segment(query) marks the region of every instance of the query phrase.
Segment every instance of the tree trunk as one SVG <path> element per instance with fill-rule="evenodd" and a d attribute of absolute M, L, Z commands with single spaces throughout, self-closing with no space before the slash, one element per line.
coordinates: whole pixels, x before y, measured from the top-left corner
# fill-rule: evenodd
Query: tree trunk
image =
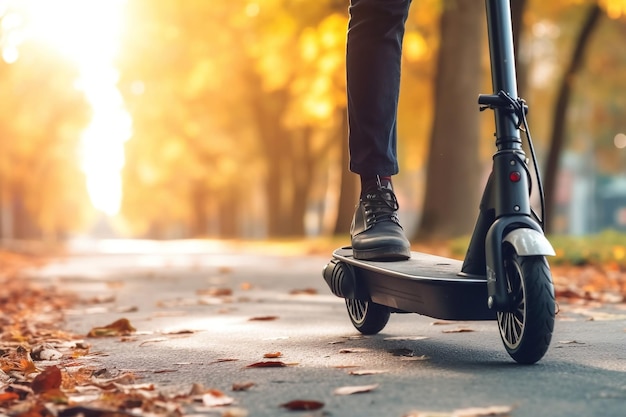
<path fill-rule="evenodd" d="M 284 235 L 285 211 L 286 202 L 285 189 L 283 185 L 284 179 L 290 171 L 286 165 L 289 157 L 285 151 L 288 145 L 289 137 L 288 132 L 283 128 L 281 120 L 288 98 L 288 92 L 284 90 L 269 92 L 262 91 L 262 83 L 257 74 L 250 73 L 249 85 L 254 115 L 260 137 L 260 143 L 261 151 L 264 152 L 267 169 L 267 175 L 265 182 L 267 205 L 267 232 L 270 237 L 278 237 Z"/>
<path fill-rule="evenodd" d="M 544 180 L 544 191 L 546 198 L 546 211 L 544 215 L 548 232 L 552 231 L 550 223 L 555 210 L 555 201 L 559 161 L 565 142 L 566 117 L 574 82 L 577 75 L 582 67 L 585 53 L 593 33 L 598 25 L 602 12 L 598 4 L 594 3 L 587 13 L 575 44 L 573 53 L 561 80 L 554 109 L 553 127 L 550 139 L 550 146 L 547 159 Z"/>
<path fill-rule="evenodd" d="M 458 0 L 446 2 L 441 18 L 437 73 L 435 87 L 435 113 L 429 151 L 426 188 L 422 219 L 414 240 L 429 240 L 446 239 L 469 233 L 474 224 L 478 209 L 481 168 L 479 154 L 479 113 L 476 98 L 480 91 L 484 6 L 483 2 Z"/>
<path fill-rule="evenodd" d="M 190 235 L 193 237 L 201 237 L 206 235 L 208 231 L 207 206 L 207 195 L 206 184 L 202 181 L 197 180 L 192 184 L 190 199 L 191 199 L 192 217 L 190 227 Z"/>
<path fill-rule="evenodd" d="M 242 200 L 238 194 L 239 190 L 232 186 L 231 188 L 224 190 L 218 203 L 219 211 L 218 236 L 222 239 L 230 239 L 240 237 L 239 229 L 240 207 L 239 202 Z"/>
<path fill-rule="evenodd" d="M 313 153 L 311 149 L 312 136 L 314 132 L 314 127 L 303 127 L 299 135 L 294 135 L 291 141 L 291 187 L 293 191 L 291 195 L 292 202 L 289 209 L 289 216 L 290 222 L 285 222 L 288 227 L 283 234 L 285 236 L 304 236 L 306 233 L 304 222 L 314 173 L 315 162 Z"/>
<path fill-rule="evenodd" d="M 352 218 L 355 208 L 359 183 L 357 175 L 349 171 L 348 127 L 346 109 L 342 107 L 341 111 L 342 115 L 341 133 L 341 181 L 337 216 L 333 233 L 336 235 L 344 235 L 349 234 Z"/>

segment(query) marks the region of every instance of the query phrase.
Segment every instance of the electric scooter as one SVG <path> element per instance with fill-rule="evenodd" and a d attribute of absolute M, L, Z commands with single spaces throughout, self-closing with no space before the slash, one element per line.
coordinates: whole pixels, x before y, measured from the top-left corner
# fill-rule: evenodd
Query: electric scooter
<path fill-rule="evenodd" d="M 412 251 L 410 260 L 389 262 L 355 260 L 350 247 L 337 248 L 323 271 L 323 276 L 334 295 L 345 299 L 349 318 L 356 329 L 364 334 L 376 334 L 384 328 L 392 313 L 414 313 L 446 320 L 496 320 L 505 350 L 518 363 L 531 364 L 540 360 L 548 350 L 554 326 L 556 305 L 550 269 L 545 256 L 556 255 L 544 232 L 544 197 L 534 149 L 526 118 L 528 107 L 517 95 L 510 7 L 510 0 L 485 0 L 493 89 L 495 94 L 479 94 L 478 101 L 481 110 L 492 109 L 495 115 L 495 151 L 492 168 L 481 199 L 478 217 L 463 261 Z M 540 213 L 536 213 L 530 203 L 532 177 L 528 159 L 522 147 L 521 130 L 526 133 L 540 198 Z"/>

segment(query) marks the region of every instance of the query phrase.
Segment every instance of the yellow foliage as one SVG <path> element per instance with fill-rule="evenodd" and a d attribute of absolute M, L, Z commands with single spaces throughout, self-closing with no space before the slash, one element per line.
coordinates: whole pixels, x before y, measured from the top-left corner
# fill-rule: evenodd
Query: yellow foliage
<path fill-rule="evenodd" d="M 404 56 L 408 61 L 413 62 L 419 61 L 424 59 L 429 56 L 429 48 L 427 43 L 422 34 L 418 32 L 413 31 L 406 33 L 404 41 L 403 50 Z"/>
<path fill-rule="evenodd" d="M 626 0 L 600 0 L 599 2 L 601 6 L 605 9 L 608 16 L 612 19 L 618 19 L 626 15 Z"/>

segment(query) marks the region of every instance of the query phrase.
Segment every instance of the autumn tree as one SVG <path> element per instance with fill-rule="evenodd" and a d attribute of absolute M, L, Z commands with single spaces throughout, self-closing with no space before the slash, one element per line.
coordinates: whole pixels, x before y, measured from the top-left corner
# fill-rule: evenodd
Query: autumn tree
<path fill-rule="evenodd" d="M 0 88 L 3 92 L 3 99 L 0 104 L 0 237 L 19 239 L 57 238 L 84 227 L 91 216 L 90 205 L 86 190 L 85 179 L 80 167 L 79 139 L 81 131 L 87 126 L 89 111 L 82 93 L 74 88 L 76 69 L 66 61 L 43 45 L 29 41 L 16 47 L 16 60 L 10 63 L 0 60 Z"/>
<path fill-rule="evenodd" d="M 309 206 L 311 185 L 320 175 L 320 164 L 327 164 L 339 145 L 336 132 L 341 121 L 335 108 L 343 106 L 342 56 L 345 16 L 334 11 L 337 2 L 322 1 L 303 11 L 287 2 L 259 3 L 230 2 L 218 6 L 200 1 L 183 3 L 168 1 L 158 3 L 135 1 L 129 3 L 132 20 L 140 23 L 130 27 L 125 52 L 120 62 L 123 75 L 123 89 L 135 122 L 133 138 L 129 141 L 123 210 L 129 220 L 147 230 L 162 221 L 172 220 L 184 225 L 195 224 L 190 232 L 195 235 L 207 233 L 207 222 L 214 220 L 218 228 L 247 222 L 259 232 L 267 224 L 266 233 L 272 236 L 303 235 L 305 213 Z"/>
<path fill-rule="evenodd" d="M 584 65 L 585 54 L 593 34 L 601 20 L 602 12 L 598 4 L 593 3 L 585 14 L 578 34 L 575 39 L 572 53 L 564 69 L 557 91 L 557 96 L 554 106 L 553 120 L 549 150 L 547 155 L 545 177 L 545 192 L 548 197 L 546 204 L 546 219 L 551 220 L 555 212 L 554 208 L 557 182 L 557 175 L 559 167 L 559 160 L 562 154 L 566 138 L 566 117 L 570 102 L 570 98 L 573 92 L 576 78 Z M 549 220 L 547 224 L 550 231 L 552 230 Z"/>

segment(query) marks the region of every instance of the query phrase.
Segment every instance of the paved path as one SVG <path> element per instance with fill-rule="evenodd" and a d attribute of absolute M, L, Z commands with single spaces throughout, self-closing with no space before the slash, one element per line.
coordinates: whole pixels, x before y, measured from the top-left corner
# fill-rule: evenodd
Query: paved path
<path fill-rule="evenodd" d="M 512 416 L 626 416 L 626 307 L 622 305 L 602 306 L 561 306 L 552 346 L 542 361 L 532 366 L 518 366 L 507 355 L 500 340 L 495 322 L 463 322 L 439 324 L 434 319 L 413 314 L 394 315 L 381 334 L 362 338 L 350 325 L 342 300 L 331 295 L 320 274 L 327 257 L 290 255 L 244 250 L 208 242 L 167 243 L 136 242 L 125 245 L 101 245 L 45 267 L 36 274 L 39 279 L 51 280 L 86 299 L 98 298 L 102 303 L 80 305 L 68 314 L 67 330 L 82 334 L 125 316 L 139 332 L 127 341 L 112 339 L 89 339 L 94 351 L 106 353 L 97 360 L 109 370 L 131 370 L 168 392 L 187 392 L 194 382 L 222 390 L 236 399 L 238 408 L 247 410 L 250 416 L 294 415 L 279 406 L 292 400 L 305 399 L 325 402 L 322 412 L 310 415 L 403 417 L 413 410 L 447 412 L 474 407 L 513 406 Z M 287 367 L 257 369 L 246 366 L 265 360 L 264 354 L 278 352 Z M 377 385 L 371 392 L 344 396 L 333 394 L 338 387 Z M 232 392 L 233 384 L 249 382 L 256 384 L 247 391 Z M 374 370 L 382 372 L 357 376 L 349 373 L 355 370 Z"/>

